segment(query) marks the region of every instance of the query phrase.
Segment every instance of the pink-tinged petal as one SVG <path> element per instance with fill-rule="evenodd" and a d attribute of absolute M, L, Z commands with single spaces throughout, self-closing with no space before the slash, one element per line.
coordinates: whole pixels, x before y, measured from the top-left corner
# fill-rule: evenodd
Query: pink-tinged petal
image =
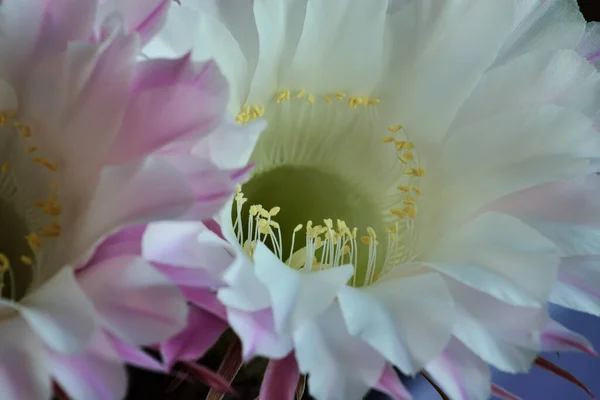
<path fill-rule="evenodd" d="M 490 396 L 491 373 L 487 364 L 473 353 L 458 340 L 453 339 L 443 352 L 434 360 L 429 363 L 426 368 L 427 373 L 436 381 L 448 396 L 454 400 L 487 400 Z"/>
<path fill-rule="evenodd" d="M 204 291 L 209 290 L 215 291 L 222 287 L 227 286 L 220 280 L 215 278 L 206 270 L 197 268 L 177 267 L 173 267 L 169 265 L 153 263 L 156 269 L 166 276 L 183 291 L 189 301 L 196 301 L 191 298 Z"/>
<path fill-rule="evenodd" d="M 178 361 L 193 361 L 202 357 L 208 349 L 214 345 L 223 332 L 227 329 L 228 325 L 226 321 L 216 317 L 212 314 L 201 309 L 193 307 L 189 313 L 186 327 L 176 335 L 165 342 L 161 344 L 161 352 L 164 361 L 169 369 Z"/>
<path fill-rule="evenodd" d="M 89 347 L 84 353 L 68 356 L 50 352 L 50 364 L 54 378 L 60 386 L 72 399 L 101 400 L 111 400 L 124 398 L 127 388 L 127 377 L 125 368 L 106 337 L 102 334 L 98 334 Z"/>
<path fill-rule="evenodd" d="M 142 348 L 128 344 L 109 334 L 107 336 L 111 343 L 113 348 L 119 357 L 127 364 L 157 372 L 167 372 L 166 367 L 150 355 L 145 352 Z"/>
<path fill-rule="evenodd" d="M 150 345 L 165 339 L 176 333 L 184 327 L 187 315 L 187 305 L 184 297 L 174 284 L 159 272 L 150 264 L 139 257 L 131 256 L 119 256 L 85 269 L 77 277 L 83 289 L 92 300 L 101 320 L 106 328 L 117 337 L 128 343 L 140 345 Z"/>
<path fill-rule="evenodd" d="M 64 51 L 69 41 L 88 40 L 94 29 L 94 22 L 98 0 L 51 0 L 45 1 L 46 5 L 45 22 L 37 48 L 38 54 L 50 51 Z"/>
<path fill-rule="evenodd" d="M 92 303 L 75 278 L 72 268 L 64 267 L 58 273 L 29 295 L 23 299 L 19 308 L 21 314 L 31 327 L 50 348 L 62 353 L 73 353 L 81 351 L 92 338 L 97 327 L 98 323 Z"/>
<path fill-rule="evenodd" d="M 199 134 L 208 135 L 223 117 L 227 101 L 227 85 L 214 62 L 199 64 L 192 62 L 188 54 L 180 59 L 172 60 L 166 59 L 143 61 L 136 69 L 131 89 L 133 94 L 129 100 L 120 133 L 114 141 L 110 155 L 110 162 L 116 164 L 128 159 L 149 153 L 192 133 L 196 138 Z"/>
<path fill-rule="evenodd" d="M 272 311 L 269 309 L 253 312 L 246 312 L 233 309 L 228 309 L 227 315 L 229 324 L 239 337 L 242 343 L 242 355 L 244 360 L 248 360 L 257 355 L 273 358 L 282 358 L 291 351 L 293 346 L 291 337 L 282 335 L 277 335 L 275 331 Z"/>
<path fill-rule="evenodd" d="M 194 195 L 188 186 L 186 179 L 163 160 L 156 158 L 148 158 L 143 161 L 135 162 L 122 167 L 109 167 L 105 168 L 90 204 L 88 213 L 81 222 L 81 228 L 74 239 L 73 248 L 74 255 L 84 254 L 105 235 L 112 233 L 122 226 L 140 224 L 154 220 L 177 218 L 186 213 L 194 203 Z"/>
<path fill-rule="evenodd" d="M 533 365 L 550 372 L 572 383 L 577 386 L 585 392 L 591 397 L 589 398 L 596 399 L 590 389 L 572 374 L 566 370 L 553 363 L 542 357 L 538 357 Z"/>
<path fill-rule="evenodd" d="M 433 251 L 424 256 L 424 264 L 457 281 L 489 294 L 506 303 L 518 306 L 538 306 L 545 303 L 556 277 L 560 259 L 555 245 L 537 231 L 515 218 L 504 214 L 488 212 L 480 215 L 442 238 Z"/>
<path fill-rule="evenodd" d="M 436 273 L 417 276 L 386 280 L 385 278 L 379 283 L 362 288 L 345 287 L 339 294 L 339 305 L 349 333 L 367 342 L 391 363 L 407 374 L 415 374 L 429 361 L 445 348 L 450 339 L 454 320 L 454 302 L 442 277 Z"/>
<path fill-rule="evenodd" d="M 375 388 L 378 391 L 386 394 L 393 400 L 412 400 L 413 398 L 406 388 L 403 384 L 398 375 L 390 364 L 387 364 Z"/>
<path fill-rule="evenodd" d="M 542 344 L 541 351 L 578 351 L 586 353 L 590 355 L 598 357 L 598 353 L 594 349 L 592 344 L 583 336 L 566 328 L 557 322 L 552 320 L 550 320 L 541 336 Z"/>
<path fill-rule="evenodd" d="M 268 247 L 259 241 L 256 246 L 253 256 L 256 276 L 266 287 L 270 296 L 276 329 L 277 333 L 289 333 L 307 320 L 311 319 L 327 309 L 336 297 L 338 292 L 344 287 L 353 274 L 353 269 L 352 265 L 347 265 L 309 273 L 297 271 L 281 261 Z"/>
<path fill-rule="evenodd" d="M 568 257 L 563 259 L 559 272 L 558 279 L 554 286 L 549 298 L 549 301 L 560 306 L 600 316 L 600 290 L 598 285 L 600 284 L 600 256 L 580 256 L 578 257 Z M 573 241 L 573 245 L 582 245 L 582 240 L 577 241 Z"/>
<path fill-rule="evenodd" d="M 511 373 L 527 372 L 530 368 L 540 349 L 540 336 L 548 321 L 547 307 L 517 307 L 503 302 L 488 294 L 448 279 L 447 283 L 455 303 L 455 309 L 453 335 L 472 351 L 486 362 L 503 371 Z"/>
<path fill-rule="evenodd" d="M 107 259 L 123 255 L 142 255 L 141 247 L 142 237 L 146 228 L 146 225 L 136 225 L 120 229 L 119 231 L 105 239 L 96 249 L 94 255 L 87 265 L 92 265 L 106 260 Z"/>
<path fill-rule="evenodd" d="M 308 375 L 308 386 L 312 396 L 321 400 L 361 400 L 369 389 L 377 385 L 386 364 L 385 360 L 370 346 L 364 342 L 348 334 L 341 314 L 337 306 L 331 306 L 328 310 L 312 321 L 306 323 L 294 333 L 294 341 L 297 360 L 300 372 Z"/>
<path fill-rule="evenodd" d="M 124 19 L 128 32 L 137 32 L 140 36 L 143 43 L 147 43 L 161 28 L 165 23 L 171 0 L 130 0 L 126 1 L 112 0 L 102 0 L 100 5 L 98 19 L 101 21 L 109 14 L 116 12 Z"/>
<path fill-rule="evenodd" d="M 215 291 L 211 289 L 190 287 L 186 286 L 180 286 L 180 288 L 189 302 L 198 307 L 213 314 L 215 316 L 221 319 L 227 319 L 227 312 L 226 308 L 218 299 Z"/>
<path fill-rule="evenodd" d="M 218 277 L 234 260 L 229 244 L 205 226 L 202 222 L 184 221 L 179 222 L 164 221 L 149 224 L 144 234 L 142 244 L 143 257 L 153 262 L 192 269 L 201 269 Z M 192 281 L 188 286 L 194 286 Z"/>
<path fill-rule="evenodd" d="M 511 393 L 505 389 L 495 384 L 492 384 L 491 388 L 492 396 L 499 399 L 504 400 L 521 400 L 521 398 Z"/>
<path fill-rule="evenodd" d="M 274 360 L 270 361 L 265 372 L 259 395 L 258 400 L 281 400 L 294 399 L 297 388 L 299 377 L 298 367 L 293 353 L 291 353 L 281 360 Z"/>
<path fill-rule="evenodd" d="M 3 400 L 46 399 L 51 398 L 51 385 L 50 372 L 45 352 L 41 343 L 23 320 L 19 318 L 3 319 L 0 328 L 0 386 Z"/>
<path fill-rule="evenodd" d="M 231 388 L 230 384 L 227 380 L 217 373 L 201 365 L 190 362 L 185 363 L 186 367 L 190 370 L 191 374 L 219 392 L 225 394 L 235 394 L 234 390 Z"/>
<path fill-rule="evenodd" d="M 596 201 L 600 196 L 600 176 L 592 174 L 581 178 L 541 185 L 515 193 L 500 199 L 485 208 L 517 216 L 527 215 L 539 217 L 540 219 L 587 226 L 600 227 L 600 202 Z"/>
<path fill-rule="evenodd" d="M 586 26 L 586 30 L 585 34 L 580 43 L 577 49 L 578 53 L 582 56 L 586 58 L 589 62 L 593 64 L 598 68 L 600 68 L 600 23 L 596 22 L 589 22 Z"/>

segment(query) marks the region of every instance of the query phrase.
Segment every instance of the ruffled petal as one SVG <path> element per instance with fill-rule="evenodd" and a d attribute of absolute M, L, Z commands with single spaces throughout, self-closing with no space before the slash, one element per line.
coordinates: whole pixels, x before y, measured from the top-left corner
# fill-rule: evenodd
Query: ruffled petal
<path fill-rule="evenodd" d="M 446 347 L 451 335 L 453 322 L 453 300 L 442 277 L 436 274 L 418 276 L 386 281 L 384 276 L 380 283 L 360 289 L 346 287 L 339 293 L 339 304 L 349 333 L 360 338 L 378 350 L 380 354 L 406 374 L 414 374 Z"/>
<path fill-rule="evenodd" d="M 491 375 L 490 370 L 486 363 L 474 354 L 459 341 L 454 338 L 443 352 L 434 360 L 427 365 L 426 370 L 452 400 L 486 400 L 490 398 L 491 392 Z"/>
<path fill-rule="evenodd" d="M 346 284 L 353 274 L 353 267 L 349 265 L 342 266 L 314 272 L 301 272 L 293 269 L 278 258 L 260 241 L 256 246 L 253 256 L 257 278 L 263 283 L 269 292 L 274 318 L 276 331 L 280 333 L 289 333 L 299 326 L 323 312 L 333 301 L 338 293 Z"/>
<path fill-rule="evenodd" d="M 305 324 L 294 333 L 294 338 L 296 357 L 300 371 L 305 374 L 309 374 L 308 381 L 311 396 L 322 400 L 357 400 L 362 399 L 369 389 L 375 386 L 379 380 L 386 364 L 384 359 L 371 347 L 360 340 L 349 335 L 346 329 L 341 313 L 336 306 L 331 306 L 328 310 L 313 320 Z"/>
<path fill-rule="evenodd" d="M 515 218 L 500 213 L 484 213 L 455 230 L 440 241 L 432 252 L 423 255 L 423 263 L 460 282 L 489 294 L 508 304 L 524 306 L 538 306 L 546 301 L 556 277 L 559 259 L 555 245 L 536 231 Z"/>
<path fill-rule="evenodd" d="M 242 353 L 244 360 L 248 360 L 257 355 L 263 356 L 276 359 L 282 358 L 290 352 L 293 348 L 292 337 L 285 335 L 280 335 L 276 334 L 274 324 L 272 311 L 269 309 L 253 312 L 245 312 L 232 309 L 227 309 L 227 318 L 232 329 L 236 332 L 242 343 Z"/>
<path fill-rule="evenodd" d="M 98 334 L 89 347 L 84 353 L 68 356 L 50 352 L 50 363 L 53 377 L 60 385 L 63 390 L 73 399 L 100 400 L 111 400 L 124 398 L 127 388 L 127 377 L 124 365 L 112 348 L 110 343 L 103 334 Z"/>
<path fill-rule="evenodd" d="M 152 265 L 135 256 L 121 256 L 106 260 L 102 263 L 85 269 L 78 275 L 78 279 L 83 289 L 92 300 L 97 311 L 104 325 L 116 336 L 129 343 L 140 345 L 148 345 L 156 343 L 167 338 L 181 330 L 185 325 L 187 314 L 187 306 L 183 294 L 164 276 L 154 269 Z"/>
<path fill-rule="evenodd" d="M 18 308 L 21 314 L 31 327 L 48 346 L 58 352 L 71 354 L 83 350 L 93 336 L 98 326 L 97 318 L 92 303 L 80 286 L 74 275 L 72 268 L 66 267 L 22 300 Z"/>

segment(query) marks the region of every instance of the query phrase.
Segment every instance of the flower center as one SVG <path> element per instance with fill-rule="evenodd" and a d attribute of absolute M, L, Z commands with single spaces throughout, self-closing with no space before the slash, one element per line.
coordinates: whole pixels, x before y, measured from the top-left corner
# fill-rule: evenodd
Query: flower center
<path fill-rule="evenodd" d="M 44 274 L 40 270 L 41 261 L 44 257 L 44 245 L 51 242 L 60 236 L 61 231 L 60 218 L 62 207 L 58 199 L 58 189 L 56 173 L 58 166 L 39 155 L 30 127 L 17 120 L 14 113 L 0 112 L 0 156 L 2 160 L 0 171 L 0 220 L 4 229 L 0 234 L 0 297 L 18 300 L 27 294 L 28 288 L 39 283 Z"/>
<path fill-rule="evenodd" d="M 425 172 L 419 165 L 418 152 L 401 125 L 381 127 L 376 108 L 381 101 L 363 96 L 346 96 L 343 92 L 314 96 L 303 90 L 294 92 L 286 89 L 277 93 L 269 105 L 244 106 L 236 118 L 239 123 L 246 123 L 258 117 L 265 117 L 270 124 L 257 143 L 251 158 L 256 164 L 255 175 L 238 192 L 233 210 L 234 229 L 238 240 L 251 257 L 257 241 L 263 242 L 283 261 L 294 268 L 313 271 L 351 263 L 356 271 L 349 284 L 356 286 L 368 285 L 395 265 L 413 258 L 418 215 L 417 200 L 421 193 L 419 182 Z"/>

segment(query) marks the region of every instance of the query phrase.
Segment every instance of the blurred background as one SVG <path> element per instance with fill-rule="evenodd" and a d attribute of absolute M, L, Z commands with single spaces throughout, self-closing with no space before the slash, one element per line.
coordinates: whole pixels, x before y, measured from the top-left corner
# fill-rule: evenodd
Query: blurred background
<path fill-rule="evenodd" d="M 534 368 L 530 374 L 516 376 L 499 373 L 494 373 L 494 381 L 525 400 L 586 400 L 590 397 L 573 385 L 545 371 Z M 174 386 L 174 378 L 130 368 L 130 390 L 127 400 L 204 400 L 208 392 L 207 387 L 199 382 L 186 381 Z M 568 370 L 581 380 L 595 393 L 600 397 L 600 360 L 583 354 L 567 353 L 545 355 L 549 360 Z M 600 319 L 576 312 L 566 312 L 556 308 L 551 310 L 552 316 L 565 326 L 588 337 L 592 342 L 596 349 L 600 351 Z M 241 400 L 251 400 L 257 396 L 260 383 L 260 378 L 265 365 L 264 360 L 257 360 L 242 370 L 235 383 L 236 389 L 240 392 Z M 405 381 L 416 400 L 439 400 L 440 396 L 423 377 Z M 581 10 L 588 21 L 600 21 L 600 0 L 579 0 Z M 216 370 L 227 345 L 227 339 L 202 361 L 203 364 Z M 385 400 L 386 397 L 375 393 L 368 395 L 368 400 Z M 234 398 L 226 396 L 227 400 Z"/>

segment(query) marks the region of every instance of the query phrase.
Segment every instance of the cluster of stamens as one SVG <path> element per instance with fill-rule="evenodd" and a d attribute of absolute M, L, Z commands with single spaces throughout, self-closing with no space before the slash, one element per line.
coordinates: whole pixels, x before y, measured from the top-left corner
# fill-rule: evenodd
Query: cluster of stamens
<path fill-rule="evenodd" d="M 239 186 L 235 200 L 237 217 L 234 222 L 234 230 L 240 243 L 251 258 L 258 242 L 268 244 L 276 256 L 293 268 L 302 270 L 313 271 L 349 264 L 354 265 L 355 273 L 349 284 L 357 285 L 357 269 L 359 248 L 366 246 L 368 251 L 367 264 L 361 284 L 368 285 L 397 264 L 413 258 L 412 250 L 416 241 L 414 233 L 415 221 L 418 215 L 417 200 L 421 193 L 419 181 L 426 173 L 420 166 L 415 146 L 409 139 L 405 128 L 401 125 L 388 126 L 389 136 L 383 138 L 381 142 L 394 146 L 400 168 L 397 200 L 398 206 L 388 210 L 395 220 L 387 230 L 387 246 L 383 263 L 377 262 L 379 242 L 375 230 L 371 227 L 366 227 L 366 235 L 358 236 L 358 229 L 348 227 L 344 221 L 338 219 L 335 224 L 332 219 L 323 219 L 323 224 L 314 225 L 312 221 L 307 221 L 305 225 L 299 224 L 293 229 L 289 254 L 283 254 L 282 241 L 282 234 L 279 224 L 273 219 L 280 211 L 279 206 L 267 210 L 258 204 L 250 205 L 246 227 L 242 223 L 242 210 L 247 200 Z M 312 104 L 322 101 L 327 104 L 345 101 L 349 108 L 370 107 L 380 104 L 380 99 L 366 96 L 349 96 L 345 93 L 339 92 L 316 96 L 303 89 L 294 92 L 289 89 L 281 89 L 273 96 L 273 102 L 277 105 L 290 101 L 302 101 Z M 245 105 L 236 117 L 237 123 L 244 124 L 265 115 L 265 105 Z M 303 230 L 306 237 L 306 246 L 300 249 L 295 249 L 296 235 Z"/>
<path fill-rule="evenodd" d="M 50 183 L 49 188 L 50 194 L 47 199 L 41 199 L 31 204 L 42 212 L 50 221 L 38 231 L 33 231 L 24 236 L 24 239 L 34 255 L 42 249 L 44 242 L 60 236 L 61 232 L 60 217 L 62 210 L 62 206 L 57 195 L 58 187 L 57 183 Z M 0 112 L 0 126 L 4 126 L 11 125 L 22 138 L 26 141 L 31 140 L 32 134 L 31 128 L 27 125 L 17 120 L 15 113 Z M 25 155 L 31 155 L 30 161 L 49 172 L 54 173 L 58 171 L 58 165 L 41 156 L 36 155 L 38 149 L 36 146 L 30 145 L 23 150 Z M 15 287 L 11 261 L 4 253 L 0 253 L 0 292 L 2 291 L 4 274 L 8 273 L 11 283 L 11 298 L 14 298 Z M 33 266 L 35 262 L 32 257 L 23 254 L 18 258 L 23 265 Z M 11 169 L 11 164 L 5 161 L 0 168 L 2 174 L 7 174 Z"/>

